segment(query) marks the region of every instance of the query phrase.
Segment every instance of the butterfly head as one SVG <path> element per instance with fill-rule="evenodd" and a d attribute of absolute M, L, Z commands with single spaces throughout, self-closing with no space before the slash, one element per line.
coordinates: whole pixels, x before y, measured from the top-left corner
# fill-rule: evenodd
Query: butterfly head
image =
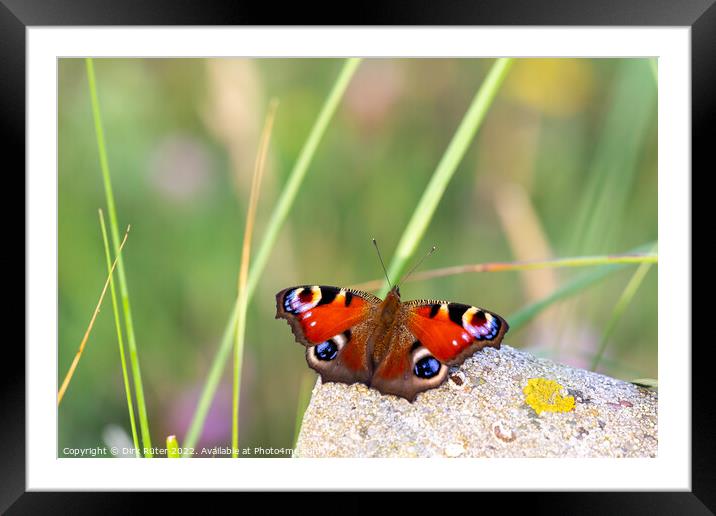
<path fill-rule="evenodd" d="M 386 296 L 381 305 L 380 312 L 380 317 L 385 325 L 389 326 L 393 323 L 400 308 L 401 302 L 399 289 L 397 286 L 393 286 Z"/>

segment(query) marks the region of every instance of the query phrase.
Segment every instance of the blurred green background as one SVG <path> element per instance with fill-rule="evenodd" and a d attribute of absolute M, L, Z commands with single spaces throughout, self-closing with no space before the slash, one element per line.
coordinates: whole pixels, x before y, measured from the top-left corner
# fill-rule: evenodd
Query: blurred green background
<path fill-rule="evenodd" d="M 259 136 L 270 98 L 279 99 L 254 236 L 254 250 L 286 178 L 341 67 L 341 59 L 101 59 L 94 62 L 120 229 L 133 225 L 124 254 L 153 445 L 162 447 L 167 434 L 176 434 L 181 444 L 235 299 L 245 215 Z M 646 59 L 518 59 L 514 65 L 432 219 L 419 254 L 434 244 L 439 248 L 421 270 L 462 264 L 625 252 L 657 239 L 657 93 L 654 62 Z M 493 59 L 374 59 L 362 61 L 319 147 L 250 305 L 241 395 L 240 446 L 289 447 L 293 444 L 296 416 L 315 377 L 284 320 L 274 320 L 276 291 L 304 283 L 347 286 L 383 276 L 370 239 L 376 237 L 388 262 L 429 179 Z M 59 310 L 58 387 L 73 359 L 107 276 L 97 212 L 105 203 L 84 60 L 63 58 L 59 63 L 59 220 Z M 108 295 L 59 412 L 59 456 L 64 448 L 131 443 L 111 302 Z M 636 267 L 630 266 L 570 300 L 554 305 L 522 329 L 508 334 L 504 343 L 571 365 L 588 368 L 617 300 Z M 506 316 L 551 292 L 586 269 L 469 274 L 404 284 L 403 299 L 438 298 L 482 306 Z M 653 266 L 613 333 L 598 371 L 623 379 L 657 377 L 657 274 Z M 205 426 L 199 446 L 230 445 L 231 424 L 231 366 L 229 362 Z"/>

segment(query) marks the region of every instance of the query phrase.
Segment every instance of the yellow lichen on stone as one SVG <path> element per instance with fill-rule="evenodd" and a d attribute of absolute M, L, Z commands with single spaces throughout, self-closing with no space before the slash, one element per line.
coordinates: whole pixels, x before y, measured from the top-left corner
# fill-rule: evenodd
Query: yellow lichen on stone
<path fill-rule="evenodd" d="M 565 396 L 560 392 L 565 388 L 555 381 L 543 378 L 531 378 L 523 389 L 526 403 L 535 410 L 538 415 L 542 412 L 568 412 L 574 409 L 575 405 L 575 401 L 573 396 Z"/>

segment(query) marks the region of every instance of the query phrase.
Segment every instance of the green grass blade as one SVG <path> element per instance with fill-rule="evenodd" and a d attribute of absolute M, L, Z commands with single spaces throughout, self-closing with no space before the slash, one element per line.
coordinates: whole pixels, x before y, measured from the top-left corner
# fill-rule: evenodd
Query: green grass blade
<path fill-rule="evenodd" d="M 316 382 L 316 376 L 311 372 L 304 373 L 299 387 L 296 413 L 294 426 L 293 447 L 296 448 L 297 441 L 302 423 L 304 414 L 309 404 L 313 387 Z"/>
<path fill-rule="evenodd" d="M 231 454 L 232 458 L 237 458 L 239 453 L 239 420 L 240 398 L 241 375 L 243 364 L 243 352 L 245 340 L 245 334 L 247 303 L 244 292 L 239 298 L 239 314 L 236 325 L 233 362 L 234 367 L 232 381 L 233 381 L 232 398 L 232 428 L 231 433 L 232 437 Z"/>
<path fill-rule="evenodd" d="M 597 270 L 583 275 L 558 289 L 548 296 L 524 307 L 517 312 L 507 317 L 510 329 L 513 334 L 544 310 L 555 303 L 579 293 L 600 281 L 614 272 L 622 269 L 628 265 L 625 264 L 618 264 L 603 267 Z"/>
<path fill-rule="evenodd" d="M 59 407 L 75 373 L 87 344 L 98 315 L 101 309 L 102 304 L 108 288 L 112 279 L 112 275 L 116 266 L 118 260 L 118 256 L 110 267 L 108 274 L 96 305 L 77 351 L 72 361 L 61 385 L 58 390 L 57 397 L 57 406 Z M 123 247 L 129 235 L 130 228 L 128 227 L 118 252 L 121 253 Z"/>
<path fill-rule="evenodd" d="M 399 242 L 388 271 L 388 277 L 397 283 L 407 264 L 424 234 L 442 196 L 456 169 L 472 141 L 507 74 L 513 61 L 511 58 L 501 58 L 496 60 L 465 114 L 460 124 L 430 180 Z M 384 296 L 390 288 L 386 280 L 379 294 Z"/>
<path fill-rule="evenodd" d="M 120 295 L 126 328 L 132 375 L 136 392 L 138 412 L 143 447 L 148 450 L 145 454 L 147 458 L 151 457 L 151 440 L 138 355 L 136 340 L 133 326 L 127 282 L 122 257 L 118 251 L 120 241 L 115 203 L 112 190 L 110 173 L 96 85 L 93 61 L 91 58 L 86 58 L 86 65 L 95 131 L 109 217 L 111 237 L 115 253 L 119 259 L 117 267 Z"/>
<path fill-rule="evenodd" d="M 613 90 L 588 171 L 588 181 L 581 200 L 577 200 L 577 209 L 573 223 L 573 240 L 568 248 L 570 253 L 581 254 L 600 252 L 613 246 L 616 242 L 635 183 L 640 156 L 649 141 L 649 125 L 656 110 L 657 92 L 652 75 L 644 59 L 625 59 L 620 61 L 615 71 Z"/>
<path fill-rule="evenodd" d="M 628 266 L 630 264 L 624 263 L 618 264 L 610 264 L 590 273 L 583 275 L 561 287 L 547 297 L 525 307 L 506 318 L 513 333 L 518 330 L 541 312 L 555 303 L 581 292 L 600 281 L 611 274 Z M 649 244 L 649 246 L 641 246 L 633 251 L 634 253 L 643 252 L 646 247 L 652 248 L 654 244 Z"/>
<path fill-rule="evenodd" d="M 251 187 L 246 218 L 238 283 L 238 314 L 236 327 L 234 353 L 233 388 L 232 433 L 232 458 L 238 458 L 239 414 L 241 379 L 248 302 L 246 286 L 248 279 L 251 243 L 254 226 L 255 216 L 261 189 L 261 185 L 274 117 L 277 106 L 277 101 L 273 99 L 269 106 L 261 136 Z"/>
<path fill-rule="evenodd" d="M 655 82 L 658 84 L 658 58 L 650 58 L 649 61 L 650 68 Z"/>
<path fill-rule="evenodd" d="M 332 89 L 315 123 L 310 132 L 307 140 L 301 150 L 267 226 L 249 275 L 248 286 L 249 298 L 253 294 L 280 231 L 294 202 L 299 189 L 303 181 L 316 150 L 353 76 L 361 61 L 358 57 L 346 60 Z"/>
<path fill-rule="evenodd" d="M 175 435 L 169 435 L 166 440 L 167 454 L 167 458 L 180 458 L 181 456 L 179 452 L 179 444 L 177 439 Z"/>
<path fill-rule="evenodd" d="M 650 389 L 658 390 L 658 380 L 651 378 L 639 378 L 637 379 L 630 380 L 630 383 Z"/>
<path fill-rule="evenodd" d="M 517 261 L 509 262 L 494 262 L 454 266 L 436 269 L 415 273 L 406 278 L 403 282 L 411 282 L 432 279 L 454 275 L 471 273 L 520 271 L 537 270 L 555 268 L 587 267 L 596 265 L 656 263 L 658 259 L 657 255 L 653 253 L 645 254 L 638 253 L 636 254 L 611 255 L 572 257 L 548 260 Z M 353 289 L 367 291 L 373 291 L 382 287 L 384 280 L 380 279 L 349 286 Z"/>
<path fill-rule="evenodd" d="M 113 277 L 110 277 L 110 290 L 116 330 L 118 339 L 118 345 L 123 379 L 127 401 L 130 423 L 136 457 L 141 458 L 139 443 L 136 425 L 130 384 L 127 371 L 120 317 L 115 287 Z M 108 271 L 111 271 L 112 262 L 104 215 L 100 208 L 99 213 L 100 224 L 103 240 L 106 260 Z"/>
<path fill-rule="evenodd" d="M 591 363 L 590 369 L 596 371 L 599 364 L 602 359 L 607 347 L 609 339 L 617 323 L 630 303 L 653 263 L 643 263 L 637 268 L 621 295 L 615 307 L 603 333 L 598 350 Z"/>
<path fill-rule="evenodd" d="M 557 352 L 553 349 L 547 349 L 541 348 L 539 349 L 531 349 L 530 353 L 539 358 L 546 358 L 553 361 L 562 359 L 566 357 L 576 358 L 586 360 L 591 360 L 594 354 L 584 351 L 566 350 L 562 352 Z M 626 378 L 644 376 L 642 372 L 626 364 L 605 357 L 603 360 L 604 365 L 609 367 L 615 374 L 618 372 L 621 378 Z"/>
<path fill-rule="evenodd" d="M 294 202 L 312 159 L 329 123 L 333 116 L 361 60 L 353 58 L 346 60 L 316 120 L 291 172 L 277 204 L 272 213 L 256 256 L 250 269 L 247 286 L 247 302 L 250 301 L 280 231 Z M 195 412 L 184 440 L 186 448 L 194 447 L 201 433 L 208 412 L 232 348 L 234 332 L 237 324 L 239 302 L 237 298 L 232 310 L 230 319 L 227 324 L 218 350 L 212 363 Z"/>

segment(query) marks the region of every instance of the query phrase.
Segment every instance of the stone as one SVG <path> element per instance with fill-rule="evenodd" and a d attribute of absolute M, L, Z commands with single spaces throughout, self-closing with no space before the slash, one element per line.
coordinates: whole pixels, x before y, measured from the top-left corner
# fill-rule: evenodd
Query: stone
<path fill-rule="evenodd" d="M 657 453 L 657 394 L 655 390 L 581 369 L 573 368 L 540 358 L 503 344 L 500 349 L 486 348 L 466 360 L 461 366 L 450 371 L 447 381 L 439 387 L 420 394 L 413 403 L 399 397 L 383 394 L 362 384 L 322 383 L 319 378 L 313 390 L 311 401 L 304 416 L 293 457 L 655 457 Z"/>

